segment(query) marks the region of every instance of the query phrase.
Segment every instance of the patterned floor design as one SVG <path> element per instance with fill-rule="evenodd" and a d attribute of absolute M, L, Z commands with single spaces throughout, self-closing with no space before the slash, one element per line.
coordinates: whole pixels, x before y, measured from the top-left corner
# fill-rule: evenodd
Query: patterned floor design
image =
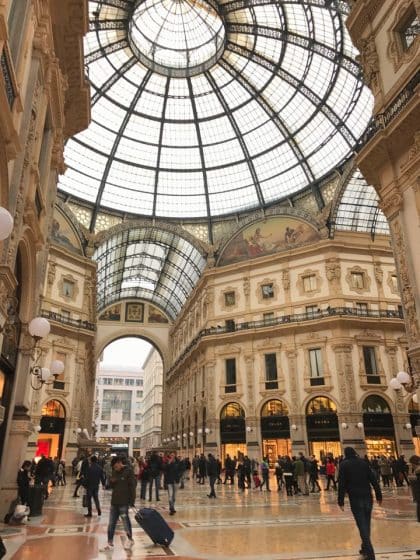
<path fill-rule="evenodd" d="M 42 517 L 33 517 L 25 526 L 0 525 L 0 531 L 8 551 L 6 560 L 122 560 L 128 558 L 135 560 L 147 559 L 160 560 L 173 556 L 178 560 L 358 560 L 359 537 L 348 506 L 343 514 L 336 505 L 336 493 L 332 491 L 306 496 L 288 497 L 282 492 L 240 491 L 233 487 L 218 485 L 216 500 L 209 500 L 206 495 L 208 488 L 189 480 L 185 488 L 177 493 L 176 516 L 168 516 L 167 494 L 161 491 L 161 501 L 142 504 L 158 508 L 175 532 L 175 539 L 169 548 L 154 545 L 132 518 L 135 544 L 131 551 L 124 550 L 125 537 L 122 526 L 118 526 L 112 554 L 99 551 L 105 545 L 110 495 L 109 491 L 101 491 L 103 516 L 85 519 L 81 501 L 72 497 L 73 485 L 55 488 L 45 504 Z M 420 548 L 420 525 L 414 520 L 415 508 L 407 488 L 385 490 L 383 505 L 374 509 L 372 528 L 377 560 L 413 560 L 419 558 L 415 551 Z"/>

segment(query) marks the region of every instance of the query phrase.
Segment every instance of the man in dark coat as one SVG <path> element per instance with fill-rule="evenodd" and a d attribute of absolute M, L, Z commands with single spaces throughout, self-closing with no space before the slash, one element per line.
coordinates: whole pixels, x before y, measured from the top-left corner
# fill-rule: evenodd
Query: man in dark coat
<path fill-rule="evenodd" d="M 216 498 L 215 488 L 214 488 L 218 475 L 218 467 L 217 462 L 214 456 L 209 452 L 206 464 L 207 476 L 209 477 L 210 489 L 210 494 L 207 496 L 210 498 Z"/>
<path fill-rule="evenodd" d="M 133 470 L 125 464 L 124 458 L 117 456 L 112 459 L 112 475 L 110 479 L 110 485 L 112 489 L 111 504 L 109 521 L 107 533 L 108 533 L 108 544 L 100 551 L 105 552 L 109 552 L 114 550 L 113 540 L 116 526 L 119 518 L 121 517 L 128 540 L 123 548 L 129 550 L 133 546 L 132 529 L 128 511 L 130 506 L 133 507 L 135 502 L 136 481 Z"/>
<path fill-rule="evenodd" d="M 87 492 L 87 504 L 88 512 L 84 517 L 92 517 L 92 497 L 93 499 L 97 510 L 98 516 L 101 516 L 101 510 L 98 493 L 100 482 L 105 488 L 105 475 L 103 470 L 98 463 L 97 457 L 94 454 L 90 459 L 90 464 L 87 470 L 86 475 L 85 481 Z"/>
<path fill-rule="evenodd" d="M 338 497 L 338 504 L 343 511 L 345 494 L 348 494 L 351 510 L 359 531 L 362 542 L 360 553 L 365 560 L 375 560 L 375 553 L 370 539 L 371 525 L 371 516 L 373 504 L 371 489 L 373 487 L 378 505 L 382 503 L 382 496 L 378 481 L 367 462 L 358 457 L 355 450 L 351 447 L 346 447 L 344 451 L 345 459 L 340 463 L 339 472 Z"/>

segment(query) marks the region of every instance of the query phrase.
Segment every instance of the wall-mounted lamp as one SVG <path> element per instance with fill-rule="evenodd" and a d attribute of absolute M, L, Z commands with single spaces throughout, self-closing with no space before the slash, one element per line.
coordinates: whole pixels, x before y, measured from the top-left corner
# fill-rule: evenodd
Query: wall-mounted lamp
<path fill-rule="evenodd" d="M 178 440 L 182 437 L 178 434 L 176 437 Z"/>
<path fill-rule="evenodd" d="M 172 436 L 171 439 L 173 441 L 175 441 L 175 436 Z"/>
<path fill-rule="evenodd" d="M 64 370 L 64 363 L 59 360 L 55 360 L 51 363 L 50 368 L 41 367 L 40 363 L 42 351 L 39 345 L 40 341 L 48 335 L 50 331 L 50 324 L 48 320 L 42 317 L 36 317 L 29 322 L 28 330 L 34 341 L 34 345 L 32 351 L 32 357 L 33 363 L 30 368 L 31 380 L 31 387 L 35 390 L 40 390 L 44 384 L 51 385 L 54 381 Z"/>
<path fill-rule="evenodd" d="M 210 434 L 211 432 L 212 431 L 208 428 L 204 428 L 206 429 L 204 430 L 206 434 Z"/>
<path fill-rule="evenodd" d="M 80 427 L 76 429 L 76 433 L 78 434 L 82 433 L 82 429 Z"/>
<path fill-rule="evenodd" d="M 411 430 L 412 428 L 412 427 L 411 423 L 406 423 L 404 426 L 405 429 L 407 430 Z"/>
<path fill-rule="evenodd" d="M 342 429 L 348 429 L 349 426 L 348 425 L 346 422 L 342 422 L 341 425 Z"/>
<path fill-rule="evenodd" d="M 203 432 L 202 428 L 199 428 L 197 431 L 200 436 Z"/>
<path fill-rule="evenodd" d="M 194 433 L 193 432 L 189 432 L 189 436 L 192 437 L 194 436 Z"/>
<path fill-rule="evenodd" d="M 41 430 L 43 428 L 39 425 L 38 425 L 34 427 L 34 431 L 38 432 L 38 434 Z"/>
<path fill-rule="evenodd" d="M 11 233 L 13 229 L 14 222 L 12 216 L 8 210 L 0 206 L 0 241 L 5 240 Z"/>
<path fill-rule="evenodd" d="M 250 433 L 251 431 L 252 433 L 252 428 L 251 426 L 247 426 L 246 428 L 246 432 Z"/>
<path fill-rule="evenodd" d="M 290 426 L 292 430 L 297 430 L 298 429 L 296 424 L 293 424 Z"/>
<path fill-rule="evenodd" d="M 362 422 L 358 422 L 356 425 L 356 426 L 359 430 L 363 429 L 364 425 Z"/>
<path fill-rule="evenodd" d="M 185 434 L 184 432 L 182 435 L 183 438 L 186 438 L 187 436 L 186 432 Z"/>
<path fill-rule="evenodd" d="M 389 385 L 390 388 L 396 391 L 404 389 L 408 393 L 415 393 L 417 389 L 415 379 L 411 374 L 404 371 L 400 371 L 390 380 Z"/>

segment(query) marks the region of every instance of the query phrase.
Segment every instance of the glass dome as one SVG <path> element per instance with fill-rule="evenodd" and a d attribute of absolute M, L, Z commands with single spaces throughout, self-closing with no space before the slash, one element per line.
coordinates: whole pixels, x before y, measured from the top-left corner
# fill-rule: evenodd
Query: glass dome
<path fill-rule="evenodd" d="M 372 107 L 371 95 L 363 85 L 355 51 L 345 28 L 346 3 L 326 0 L 233 0 L 104 0 L 89 2 L 90 29 L 85 42 L 86 64 L 92 91 L 92 121 L 88 129 L 69 141 L 65 152 L 67 171 L 60 179 L 59 190 L 95 205 L 93 223 L 99 207 L 145 216 L 165 218 L 211 218 L 267 206 L 317 183 L 351 155 L 369 120 Z"/>

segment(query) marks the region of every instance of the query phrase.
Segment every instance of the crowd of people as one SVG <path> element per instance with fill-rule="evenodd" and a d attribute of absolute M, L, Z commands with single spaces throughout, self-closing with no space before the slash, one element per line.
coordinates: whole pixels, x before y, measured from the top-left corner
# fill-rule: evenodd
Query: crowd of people
<path fill-rule="evenodd" d="M 275 482 L 277 492 L 285 491 L 288 496 L 304 495 L 324 491 L 337 491 L 337 502 L 340 507 L 344 507 L 344 496 L 348 494 L 350 506 L 361 536 L 362 543 L 361 550 L 362 556 L 370 560 L 375 558 L 370 539 L 370 520 L 373 503 L 371 493 L 372 488 L 379 504 L 382 499 L 381 488 L 397 487 L 411 484 L 414 499 L 417 503 L 417 518 L 420 523 L 420 456 L 411 457 L 408 464 L 403 455 L 396 458 L 381 456 L 359 458 L 353 448 L 345 448 L 345 456 L 335 457 L 327 454 L 321 462 L 313 455 L 306 457 L 302 452 L 295 456 L 278 456 L 273 464 L 266 456 L 259 460 L 244 455 L 231 457 L 228 453 L 223 462 L 211 453 L 197 455 L 191 460 L 176 453 L 152 451 L 144 457 L 130 458 L 119 456 L 78 456 L 72 463 L 72 472 L 75 478 L 74 498 L 82 491 L 84 505 L 87 509 L 86 517 L 93 517 L 93 504 L 99 517 L 102 513 L 99 497 L 99 487 L 112 490 L 110 516 L 108 526 L 108 542 L 104 550 L 112 550 L 114 533 L 117 522 L 121 517 L 127 535 L 126 548 L 130 549 L 133 544 L 129 508 L 134 507 L 138 490 L 140 503 L 147 501 L 160 501 L 162 491 L 167 491 L 170 515 L 174 515 L 178 490 L 184 489 L 187 479 L 199 485 L 209 484 L 208 498 L 216 498 L 216 484 L 230 485 L 238 488 L 239 493 L 252 490 L 271 492 L 270 483 Z M 33 482 L 43 488 L 44 499 L 48 497 L 49 488 L 66 484 L 65 462 L 43 456 L 37 461 L 24 461 L 17 475 L 19 498 L 21 504 L 29 504 L 29 486 Z"/>

